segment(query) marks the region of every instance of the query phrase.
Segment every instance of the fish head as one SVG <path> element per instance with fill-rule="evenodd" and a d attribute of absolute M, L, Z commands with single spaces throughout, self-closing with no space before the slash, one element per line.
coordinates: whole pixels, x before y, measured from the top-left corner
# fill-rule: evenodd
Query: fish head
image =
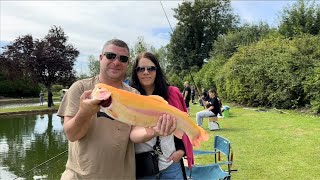
<path fill-rule="evenodd" d="M 102 84 L 97 84 L 93 90 L 91 95 L 93 99 L 97 99 L 102 101 L 98 104 L 101 105 L 103 107 L 107 107 L 111 105 L 112 101 L 111 91 L 106 87 L 101 85 Z"/>

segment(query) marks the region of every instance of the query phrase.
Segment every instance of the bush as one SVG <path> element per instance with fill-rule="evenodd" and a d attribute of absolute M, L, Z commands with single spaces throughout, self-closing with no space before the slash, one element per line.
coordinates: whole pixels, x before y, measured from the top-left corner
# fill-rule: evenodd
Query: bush
<path fill-rule="evenodd" d="M 54 92 L 58 92 L 62 90 L 64 87 L 61 85 L 53 85 L 52 88 L 53 93 Z"/>
<path fill-rule="evenodd" d="M 235 101 L 242 104 L 256 106 L 265 106 L 281 108 L 292 108 L 301 107 L 309 104 L 310 100 L 317 102 L 317 96 L 313 95 L 309 95 L 310 84 L 315 85 L 318 80 L 310 77 L 318 77 L 314 69 L 315 63 L 319 57 L 320 50 L 318 45 L 320 42 L 318 37 L 314 37 L 309 35 L 305 35 L 291 40 L 276 36 L 265 39 L 249 46 L 240 47 L 238 52 L 233 55 L 216 76 L 215 80 L 221 96 L 231 101 Z M 303 87 L 305 79 L 309 79 L 308 87 Z M 316 90 L 312 89 L 315 94 L 320 94 Z"/>

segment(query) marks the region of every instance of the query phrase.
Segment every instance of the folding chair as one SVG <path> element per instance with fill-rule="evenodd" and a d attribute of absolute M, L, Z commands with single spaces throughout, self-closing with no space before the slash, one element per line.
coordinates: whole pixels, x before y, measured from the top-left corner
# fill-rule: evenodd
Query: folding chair
<path fill-rule="evenodd" d="M 230 141 L 220 136 L 216 135 L 214 139 L 213 151 L 194 150 L 194 154 L 197 155 L 205 155 L 214 154 L 214 162 L 213 164 L 203 165 L 195 165 L 190 169 L 187 167 L 185 167 L 186 173 L 188 175 L 188 179 L 201 180 L 217 180 L 221 179 L 226 180 L 230 180 L 231 178 L 231 169 L 233 154 L 231 151 L 231 148 Z M 222 154 L 226 156 L 226 160 L 225 161 L 221 161 L 220 154 Z M 224 171 L 221 167 L 221 165 L 226 165 L 228 170 Z"/>

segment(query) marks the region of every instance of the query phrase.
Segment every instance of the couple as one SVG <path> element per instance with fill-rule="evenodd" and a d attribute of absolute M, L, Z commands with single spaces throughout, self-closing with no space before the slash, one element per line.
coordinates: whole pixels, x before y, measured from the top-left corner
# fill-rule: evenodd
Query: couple
<path fill-rule="evenodd" d="M 135 153 L 150 151 L 155 143 L 158 135 L 160 138 L 160 146 L 163 153 L 159 158 L 160 179 L 183 179 L 181 166 L 179 162 L 185 153 L 183 143 L 172 135 L 176 127 L 176 120 L 168 115 L 165 114 L 159 117 L 159 120 L 156 126 L 148 128 L 131 126 L 118 121 L 114 121 L 103 115 L 100 112 L 99 100 L 90 99 L 91 91 L 96 83 L 104 83 L 117 88 L 144 95 L 160 95 L 172 105 L 182 110 L 186 111 L 186 107 L 178 88 L 169 86 L 163 73 L 156 57 L 150 53 L 143 53 L 138 56 L 133 64 L 132 77 L 132 84 L 133 88 L 122 82 L 128 67 L 129 61 L 129 49 L 126 43 L 121 40 L 113 39 L 104 44 L 100 57 L 100 71 L 99 76 L 78 81 L 73 84 L 65 95 L 58 111 L 58 115 L 64 118 L 63 128 L 69 141 L 68 158 L 66 169 L 62 175 L 61 179 L 136 179 L 135 170 Z M 155 176 L 147 178 L 157 178 Z"/>

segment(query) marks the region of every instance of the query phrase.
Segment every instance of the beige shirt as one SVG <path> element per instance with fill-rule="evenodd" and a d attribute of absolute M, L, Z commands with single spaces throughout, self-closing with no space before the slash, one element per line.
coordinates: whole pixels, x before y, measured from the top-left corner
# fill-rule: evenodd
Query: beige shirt
<path fill-rule="evenodd" d="M 101 116 L 96 118 L 93 122 L 87 134 L 80 140 L 73 142 L 69 141 L 68 154 L 68 160 L 66 165 L 66 169 L 62 175 L 61 179 L 135 179 L 135 159 L 134 144 L 130 141 L 129 136 L 131 130 L 131 126 L 127 124 Z M 58 115 L 62 117 L 65 116 L 75 116 L 79 108 L 80 98 L 81 94 L 86 90 L 92 90 L 95 84 L 99 83 L 98 78 L 96 77 L 78 81 L 73 84 L 65 95 L 58 111 Z M 138 93 L 138 91 L 123 83 L 123 89 L 131 92 Z"/>

